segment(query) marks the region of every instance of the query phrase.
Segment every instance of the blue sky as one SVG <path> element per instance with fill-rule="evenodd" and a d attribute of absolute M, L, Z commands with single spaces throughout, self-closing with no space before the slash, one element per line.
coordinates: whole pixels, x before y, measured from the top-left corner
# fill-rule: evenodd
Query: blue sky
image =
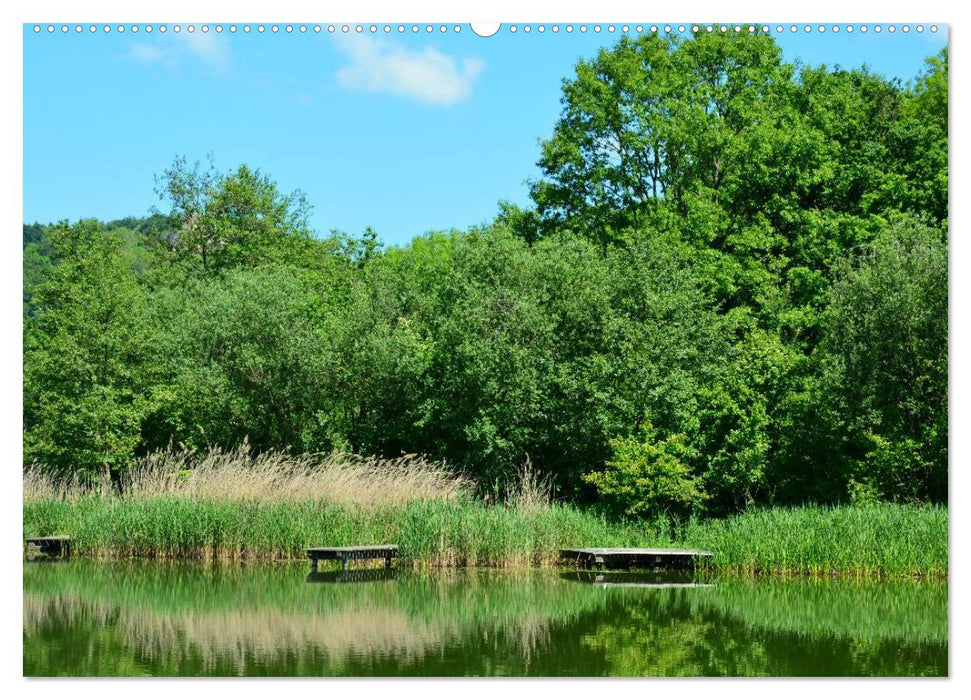
<path fill-rule="evenodd" d="M 355 234 L 370 224 L 387 244 L 402 244 L 428 230 L 466 227 L 492 219 L 500 199 L 527 204 L 527 179 L 536 178 L 540 139 L 549 136 L 558 115 L 561 79 L 571 75 L 576 61 L 616 42 L 620 31 L 558 33 L 502 29 L 490 38 L 477 37 L 463 24 L 461 32 L 398 32 L 356 35 L 280 31 L 221 33 L 144 31 L 99 31 L 33 32 L 33 25 L 24 25 L 24 221 L 45 221 L 93 216 L 106 220 L 145 213 L 157 203 L 153 179 L 179 155 L 202 161 L 210 152 L 221 170 L 244 163 L 268 173 L 284 191 L 301 188 L 314 208 L 310 223 L 321 233 L 334 227 Z M 924 59 L 946 45 L 948 31 L 873 32 L 799 32 L 776 35 L 787 60 L 855 67 L 865 63 L 882 75 L 908 80 L 920 72 Z"/>

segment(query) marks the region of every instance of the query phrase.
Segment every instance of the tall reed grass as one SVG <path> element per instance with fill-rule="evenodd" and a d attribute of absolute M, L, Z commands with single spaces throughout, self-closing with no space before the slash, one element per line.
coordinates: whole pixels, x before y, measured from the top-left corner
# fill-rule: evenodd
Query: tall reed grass
<path fill-rule="evenodd" d="M 755 509 L 726 519 L 710 520 L 692 520 L 677 530 L 677 539 L 691 546 L 710 550 L 714 553 L 712 565 L 719 569 L 751 574 L 810 574 L 909 575 L 945 578 L 948 570 L 948 509 L 942 506 L 923 506 L 877 503 L 863 506 L 773 508 Z"/>
<path fill-rule="evenodd" d="M 272 502 L 291 500 L 325 499 L 331 502 L 370 506 L 417 501 L 457 499 L 469 496 L 473 485 L 472 481 L 449 469 L 444 463 L 429 461 L 414 455 L 385 459 L 342 453 L 292 455 L 288 453 L 271 451 L 253 455 L 245 444 L 234 450 L 213 449 L 202 453 L 184 450 L 157 451 L 137 460 L 121 476 L 121 497 L 127 500 L 180 496 Z M 24 498 L 27 502 L 47 499 L 52 496 L 64 499 L 76 499 L 90 496 L 109 497 L 112 489 L 107 475 L 84 478 L 74 475 L 59 478 L 39 464 L 24 471 Z"/>
<path fill-rule="evenodd" d="M 125 478 L 121 495 L 113 493 L 104 481 L 57 480 L 37 467 L 24 473 L 24 536 L 71 534 L 75 553 L 89 556 L 230 559 L 303 559 L 305 547 L 397 543 L 403 564 L 414 566 L 522 566 L 555 564 L 561 547 L 688 547 L 712 550 L 712 568 L 749 574 L 782 574 L 946 577 L 948 564 L 947 507 L 891 505 L 759 509 L 721 520 L 616 522 L 597 514 L 552 501 L 550 484 L 526 464 L 506 488 L 504 502 L 476 500 L 472 483 L 444 466 L 412 456 L 387 461 L 344 455 L 291 455 L 272 453 L 254 456 L 242 450 L 201 454 L 163 452 L 139 460 Z"/>
<path fill-rule="evenodd" d="M 222 559 L 304 559 L 307 546 L 347 546 L 374 543 L 397 543 L 401 559 L 414 566 L 517 566 L 554 564 L 561 547 L 592 546 L 645 546 L 658 544 L 658 534 L 643 526 L 617 525 L 567 506 L 553 505 L 543 509 L 525 510 L 505 505 L 488 505 L 478 501 L 415 501 L 367 508 L 315 499 L 272 502 L 175 496 L 160 496 L 137 499 L 102 498 L 50 499 L 24 503 L 24 528 L 26 535 L 70 534 L 75 554 L 104 557 L 211 558 Z"/>

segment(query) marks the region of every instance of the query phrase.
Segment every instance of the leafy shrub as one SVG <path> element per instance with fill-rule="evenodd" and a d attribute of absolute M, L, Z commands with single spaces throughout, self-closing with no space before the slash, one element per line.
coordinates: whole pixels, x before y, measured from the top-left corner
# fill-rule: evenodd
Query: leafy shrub
<path fill-rule="evenodd" d="M 633 516 L 649 516 L 664 512 L 684 513 L 700 506 L 706 497 L 699 478 L 694 476 L 686 461 L 694 455 L 684 434 L 676 434 L 662 439 L 649 423 L 644 425 L 638 435 L 615 439 L 610 442 L 612 457 L 606 464 L 605 471 L 588 473 L 582 478 L 597 487 L 599 493 L 625 514 Z"/>

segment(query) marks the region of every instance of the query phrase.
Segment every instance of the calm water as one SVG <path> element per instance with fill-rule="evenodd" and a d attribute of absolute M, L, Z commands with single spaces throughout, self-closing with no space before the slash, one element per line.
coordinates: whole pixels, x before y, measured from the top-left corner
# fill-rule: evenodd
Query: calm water
<path fill-rule="evenodd" d="M 351 582 L 332 572 L 309 578 L 307 564 L 193 566 L 152 563 L 110 564 L 78 561 L 24 564 L 23 633 L 25 675 L 271 676 L 535 676 L 898 676 L 947 674 L 947 587 L 941 583 L 774 580 L 760 579 L 662 580 L 648 576 L 535 572 L 455 571 L 429 574 L 366 572 Z"/>

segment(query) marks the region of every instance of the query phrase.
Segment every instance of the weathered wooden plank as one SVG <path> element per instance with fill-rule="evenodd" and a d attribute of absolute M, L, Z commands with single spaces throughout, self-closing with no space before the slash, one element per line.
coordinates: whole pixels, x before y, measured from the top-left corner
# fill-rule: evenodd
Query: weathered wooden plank
<path fill-rule="evenodd" d="M 561 554 L 568 553 L 580 553 L 596 555 L 644 555 L 648 556 L 655 555 L 659 556 L 672 555 L 697 556 L 708 557 L 712 556 L 712 552 L 700 550 L 686 549 L 663 549 L 641 548 L 595 548 L 588 548 L 566 549 L 561 550 Z"/>
<path fill-rule="evenodd" d="M 392 544 L 384 544 L 382 545 L 372 545 L 336 547 L 315 547 L 307 548 L 306 551 L 311 561 L 312 571 L 316 573 L 319 560 L 341 560 L 342 568 L 346 570 L 350 561 L 366 559 L 384 559 L 386 567 L 390 567 L 392 558 L 397 557 L 398 547 Z"/>
<path fill-rule="evenodd" d="M 71 554 L 71 540 L 70 536 L 62 535 L 56 535 L 52 536 L 47 536 L 26 538 L 25 542 L 26 548 L 27 558 L 30 562 L 39 556 L 52 557 L 61 557 L 68 558 Z"/>
<path fill-rule="evenodd" d="M 312 547 L 306 549 L 307 553 L 316 555 L 321 558 L 328 557 L 340 558 L 346 554 L 364 554 L 377 553 L 381 556 L 388 552 L 396 554 L 398 549 L 398 545 L 367 545 L 365 546 L 329 547 Z"/>
<path fill-rule="evenodd" d="M 570 560 L 575 564 L 580 566 L 604 568 L 693 568 L 698 559 L 711 557 L 713 553 L 701 550 L 683 549 L 620 548 L 593 548 L 564 549 L 560 551 L 560 559 Z"/>

